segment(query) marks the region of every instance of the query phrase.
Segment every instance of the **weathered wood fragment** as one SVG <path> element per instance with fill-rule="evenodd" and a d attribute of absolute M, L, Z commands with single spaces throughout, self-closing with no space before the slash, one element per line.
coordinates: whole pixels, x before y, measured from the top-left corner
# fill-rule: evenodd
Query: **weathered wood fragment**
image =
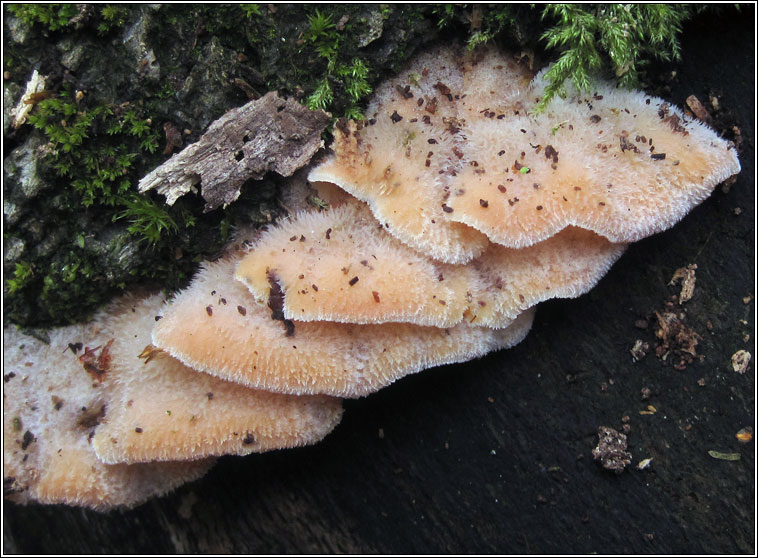
<path fill-rule="evenodd" d="M 166 202 L 170 205 L 199 184 L 206 203 L 205 211 L 228 205 L 238 198 L 243 183 L 249 179 L 261 179 L 268 171 L 274 171 L 283 176 L 289 176 L 307 163 L 313 155 L 322 145 L 321 134 L 331 118 L 327 112 L 310 110 L 293 100 L 279 97 L 278 92 L 270 92 L 263 97 L 231 110 L 214 122 L 203 136 L 144 177 L 139 184 L 140 193 L 155 189 L 166 197 Z"/>

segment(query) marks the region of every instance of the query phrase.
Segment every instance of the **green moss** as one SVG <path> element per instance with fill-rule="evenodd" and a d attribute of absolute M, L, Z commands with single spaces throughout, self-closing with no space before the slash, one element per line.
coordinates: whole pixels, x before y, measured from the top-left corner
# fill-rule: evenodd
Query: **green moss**
<path fill-rule="evenodd" d="M 344 92 L 347 99 L 346 106 L 341 110 L 345 116 L 356 119 L 363 118 L 358 103 L 373 90 L 367 80 L 370 70 L 366 61 L 357 56 L 346 62 L 342 45 L 351 28 L 344 22 L 340 33 L 331 15 L 326 15 L 317 9 L 314 13 L 307 16 L 308 26 L 302 35 L 303 46 L 301 52 L 305 49 L 312 49 L 325 64 L 325 68 L 314 90 L 307 98 L 305 104 L 313 110 L 331 110 L 334 99 L 333 89 L 338 89 Z M 345 14 L 340 21 L 347 17 L 349 22 L 349 15 Z"/>
<path fill-rule="evenodd" d="M 154 245 L 158 243 L 164 233 L 175 233 L 178 227 L 167 211 L 148 198 L 135 194 L 122 198 L 121 204 L 126 207 L 113 216 L 113 222 L 125 219 L 130 223 L 127 229 L 129 233 L 137 237 L 139 241 Z"/>
<path fill-rule="evenodd" d="M 240 7 L 248 19 L 262 15 L 261 14 L 261 10 L 259 4 L 244 4 L 240 6 Z"/>
<path fill-rule="evenodd" d="M 580 91 L 587 91 L 591 88 L 592 77 L 604 68 L 610 67 L 622 86 L 629 88 L 638 86 L 640 69 L 654 59 L 668 61 L 680 59 L 680 52 L 678 39 L 684 21 L 691 17 L 693 11 L 690 6 L 657 4 L 583 6 L 567 4 L 546 5 L 543 12 L 543 18 L 556 24 L 544 32 L 541 37 L 548 48 L 558 49 L 560 53 L 558 60 L 546 75 L 550 83 L 541 102 L 542 108 L 556 95 L 563 95 L 563 83 L 569 78 Z"/>
<path fill-rule="evenodd" d="M 83 5 L 79 7 L 75 4 L 8 4 L 8 10 L 29 26 L 40 26 L 46 31 L 54 32 L 67 29 L 87 7 Z M 99 5 L 96 15 L 90 22 L 95 28 L 98 34 L 103 35 L 124 26 L 130 11 L 128 7 L 122 5 L 108 4 Z"/>
<path fill-rule="evenodd" d="M 119 5 L 105 4 L 100 9 L 100 15 L 102 20 L 97 27 L 98 34 L 106 34 L 115 29 L 122 28 L 125 24 L 130 11 L 126 7 Z"/>
<path fill-rule="evenodd" d="M 196 264 L 195 251 L 205 254 L 218 250 L 222 242 L 218 224 L 222 215 L 205 217 L 202 225 L 197 227 L 203 204 L 183 201 L 170 208 L 159 201 L 136 193 L 136 184 L 157 149 L 160 136 L 153 122 L 137 104 L 125 103 L 115 106 L 100 103 L 87 105 L 88 97 L 78 97 L 65 88 L 59 94 L 36 103 L 28 122 L 45 135 L 46 142 L 43 160 L 56 193 L 48 196 L 38 196 L 26 207 L 35 215 L 45 216 L 43 221 L 29 217 L 11 230 L 12 235 L 23 240 L 32 250 L 25 253 L 24 260 L 15 263 L 13 274 L 5 283 L 8 315 L 15 321 L 27 325 L 66 323 L 81 319 L 130 283 L 151 279 L 169 287 L 178 287 L 190 276 Z M 204 238 L 200 243 L 191 232 L 195 231 Z"/>
<path fill-rule="evenodd" d="M 69 25 L 70 20 L 79 12 L 74 4 L 9 4 L 8 10 L 23 21 L 28 25 L 32 25 L 39 24 L 51 31 L 56 31 Z"/>
<path fill-rule="evenodd" d="M 33 275 L 32 265 L 27 262 L 19 262 L 15 264 L 15 268 L 13 273 L 13 277 L 6 280 L 6 287 L 11 294 L 15 293 L 23 288 L 29 281 Z"/>
<path fill-rule="evenodd" d="M 154 153 L 157 149 L 159 136 L 157 130 L 153 129 L 151 120 L 138 115 L 137 109 L 127 106 L 112 107 L 104 105 L 87 108 L 80 106 L 70 90 L 64 90 L 59 97 L 46 99 L 37 104 L 29 119 L 30 124 L 43 132 L 49 141 L 46 159 L 52 166 L 59 177 L 70 179 L 71 186 L 80 194 L 82 203 L 86 208 L 96 203 L 106 206 L 128 206 L 129 198 L 125 197 L 131 186 L 134 160 L 143 152 Z"/>
<path fill-rule="evenodd" d="M 95 264 L 81 250 L 71 250 L 54 258 L 50 263 L 42 279 L 42 287 L 40 293 L 40 300 L 49 313 L 51 320 L 67 322 L 73 309 L 74 316 L 80 316 L 79 308 L 85 308 L 89 309 L 106 301 L 111 293 L 110 289 L 92 289 L 90 281 L 96 278 L 98 274 Z"/>
<path fill-rule="evenodd" d="M 505 42 L 517 47 L 538 50 L 547 49 L 555 63 L 546 75 L 549 84 L 539 106 L 542 110 L 555 96 L 565 94 L 564 84 L 568 79 L 581 91 L 590 91 L 594 76 L 606 71 L 616 77 L 623 88 L 639 87 L 642 70 L 654 60 L 669 62 L 680 58 L 679 37 L 683 24 L 695 14 L 715 7 L 678 4 L 575 4 L 515 5 L 511 4 L 485 5 L 448 4 L 434 7 L 432 11 L 439 27 L 447 29 L 457 27 L 460 32 L 468 33 L 466 41 L 469 48 L 494 40 Z"/>

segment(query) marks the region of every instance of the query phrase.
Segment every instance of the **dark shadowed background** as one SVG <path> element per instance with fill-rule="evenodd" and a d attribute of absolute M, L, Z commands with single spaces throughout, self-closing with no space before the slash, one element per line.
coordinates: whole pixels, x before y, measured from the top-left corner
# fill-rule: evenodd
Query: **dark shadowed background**
<path fill-rule="evenodd" d="M 754 427 L 755 405 L 754 361 L 744 375 L 732 371 L 730 356 L 742 348 L 755 354 L 754 12 L 746 6 L 738 16 L 712 23 L 702 17 L 687 28 L 683 38 L 684 59 L 673 76 L 661 77 L 657 87 L 671 87 L 666 97 L 681 107 L 691 93 L 705 103 L 711 93 L 717 95 L 729 124 L 740 127 L 742 172 L 726 194 L 721 187 L 673 229 L 633 245 L 594 290 L 577 300 L 552 301 L 539 306 L 533 331 L 521 345 L 466 364 L 442 367 L 407 378 L 366 399 L 346 402 L 344 419 L 334 432 L 317 446 L 240 458 L 224 457 L 205 478 L 128 512 L 99 513 L 70 507 L 4 504 L 4 553 L 638 553 L 755 553 L 755 442 L 741 444 L 734 436 L 744 426 Z M 695 296 L 683 305 L 686 324 L 701 337 L 696 351 L 704 357 L 679 371 L 652 352 L 634 364 L 629 351 L 637 338 L 656 346 L 654 314 L 679 287 L 667 285 L 677 268 L 697 263 Z M 601 469 L 591 458 L 600 425 L 621 429 L 627 415 L 633 463 L 619 476 Z M 711 458 L 709 450 L 741 454 L 738 462 Z M 635 466 L 649 456 L 654 459 L 644 471 Z M 650 321 L 646 330 L 634 325 L 641 318 Z M 650 399 L 642 400 L 642 388 L 650 388 Z"/>

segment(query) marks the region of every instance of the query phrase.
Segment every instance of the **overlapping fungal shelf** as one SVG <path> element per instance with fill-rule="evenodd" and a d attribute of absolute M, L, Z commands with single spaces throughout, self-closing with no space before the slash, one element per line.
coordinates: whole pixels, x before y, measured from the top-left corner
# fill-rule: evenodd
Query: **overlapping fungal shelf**
<path fill-rule="evenodd" d="M 159 295 L 122 298 L 90 323 L 52 330 L 47 344 L 8 327 L 4 331 L 4 470 L 6 497 L 21 502 L 68 503 L 101 509 L 134 505 L 203 475 L 212 465 L 215 456 L 227 454 L 241 455 L 314 443 L 330 432 L 342 417 L 341 400 L 326 396 L 295 397 L 254 390 L 197 372 L 150 345 L 151 329 L 165 302 Z"/>
<path fill-rule="evenodd" d="M 741 170 L 734 149 L 708 128 L 662 100 L 600 82 L 590 95 L 571 90 L 541 111 L 536 110 L 546 82 L 513 57 L 490 48 L 469 52 L 443 47 L 418 57 L 403 74 L 379 87 L 363 122 L 338 122 L 331 154 L 308 174 L 319 209 L 307 205 L 301 182 L 292 178 L 291 215 L 259 234 L 253 243 L 232 245 L 221 260 L 204 263 L 189 287 L 166 303 L 160 296 L 124 297 L 91 323 L 50 331 L 48 344 L 5 328 L 4 452 L 6 496 L 17 501 L 62 502 L 101 509 L 133 505 L 204 473 L 216 455 L 249 453 L 316 443 L 341 420 L 341 398 L 364 397 L 411 373 L 442 364 L 465 361 L 521 342 L 531 327 L 536 304 L 552 297 L 578 297 L 595 285 L 631 242 L 671 226 L 725 179 Z"/>
<path fill-rule="evenodd" d="M 541 113 L 537 109 L 546 84 L 543 71 L 535 77 L 513 57 L 488 49 L 456 54 L 455 49 L 447 48 L 421 58 L 399 77 L 381 87 L 369 107 L 366 121 L 346 123 L 335 128 L 334 155 L 310 173 L 309 180 L 335 183 L 366 203 L 391 235 L 438 260 L 462 264 L 481 254 L 490 241 L 517 249 L 537 244 L 571 225 L 593 231 L 616 243 L 629 243 L 668 228 L 709 195 L 716 185 L 740 170 L 736 150 L 707 127 L 661 99 L 615 88 L 611 83 L 597 82 L 592 94 L 579 94 L 567 83 L 567 96 L 553 100 Z M 439 59 L 443 68 L 432 64 Z"/>

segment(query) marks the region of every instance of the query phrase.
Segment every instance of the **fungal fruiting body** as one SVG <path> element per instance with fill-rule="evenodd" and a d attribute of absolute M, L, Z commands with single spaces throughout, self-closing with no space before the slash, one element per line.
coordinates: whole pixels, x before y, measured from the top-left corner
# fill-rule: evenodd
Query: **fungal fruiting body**
<path fill-rule="evenodd" d="M 317 442 L 341 420 L 341 397 L 364 397 L 411 373 L 442 364 L 465 361 L 521 342 L 531 327 L 536 304 L 553 297 L 577 297 L 595 285 L 631 242 L 669 227 L 709 194 L 716 184 L 740 170 L 735 150 L 712 131 L 661 100 L 600 83 L 590 96 L 567 87 L 568 95 L 537 111 L 546 82 L 512 57 L 484 47 L 466 54 L 455 48 L 439 48 L 416 59 L 405 73 L 379 87 L 363 122 L 339 122 L 335 129 L 334 153 L 310 171 L 311 192 L 300 173 L 293 175 L 287 204 L 297 211 L 250 242 L 231 246 L 220 260 L 204 263 L 189 287 L 165 303 L 160 296 L 123 298 L 89 324 L 54 330 L 47 344 L 5 327 L 4 455 L 6 494 L 17 501 L 63 502 L 99 508 L 133 505 L 203 474 L 217 454 L 242 454 Z"/>
<path fill-rule="evenodd" d="M 735 149 L 699 121 L 687 118 L 677 109 L 660 99 L 617 89 L 606 83 L 598 83 L 593 95 L 581 95 L 573 91 L 565 99 L 557 98 L 538 117 L 529 116 L 547 86 L 542 72 L 525 95 L 531 102 L 524 113 L 499 121 L 495 118 L 471 119 L 467 128 L 471 156 L 478 159 L 478 167 L 469 166 L 459 175 L 466 191 L 450 200 L 454 218 L 483 232 L 494 242 L 515 247 L 528 246 L 554 234 L 569 224 L 592 230 L 616 242 L 632 242 L 670 227 L 710 194 L 715 186 L 740 170 Z M 505 184 L 511 195 L 494 196 L 498 184 Z M 479 202 L 484 197 L 491 201 L 485 210 Z M 518 197 L 518 203 L 508 203 L 514 196 Z"/>
<path fill-rule="evenodd" d="M 282 288 L 284 317 L 291 320 L 312 321 L 331 321 L 363 324 L 393 322 L 403 322 L 449 328 L 463 321 L 470 324 L 498 328 L 506 327 L 523 311 L 544 300 L 555 297 L 575 297 L 589 290 L 623 252 L 624 245 L 615 244 L 590 231 L 569 227 L 545 241 L 521 250 L 490 243 L 481 255 L 466 265 L 444 264 L 423 256 L 388 234 L 363 204 L 346 203 L 320 212 L 302 212 L 263 233 L 252 251 L 241 260 L 235 274 L 261 302 L 268 304 L 272 280 Z"/>
<path fill-rule="evenodd" d="M 369 205 L 376 218 L 397 238 L 420 252 L 447 263 L 463 263 L 481 254 L 489 243 L 486 236 L 464 224 L 454 222 L 450 217 L 446 203 L 451 194 L 452 178 L 463 168 L 459 154 L 462 141 L 455 100 L 448 91 L 455 91 L 458 96 L 463 84 L 457 56 L 451 49 L 440 49 L 417 59 L 419 64 L 404 74 L 405 80 L 394 80 L 379 87 L 367 110 L 367 121 L 338 124 L 334 130 L 336 158 L 319 166 L 310 173 L 309 180 L 334 183 Z"/>
<path fill-rule="evenodd" d="M 407 323 L 353 324 L 320 321 L 302 322 L 287 320 L 279 313 L 278 320 L 271 317 L 277 314 L 276 304 L 260 305 L 241 282 L 234 280 L 234 271 L 241 259 L 236 256 L 205 265 L 188 289 L 177 295 L 153 329 L 153 344 L 192 367 L 244 385 L 283 393 L 308 394 L 322 393 L 349 398 L 367 395 L 406 375 L 437 365 L 466 361 L 498 349 L 510 347 L 523 340 L 531 325 L 533 312 L 525 312 L 507 328 L 495 329 L 459 324 L 450 328 L 440 328 Z"/>
<path fill-rule="evenodd" d="M 186 482 L 200 477 L 212 466 L 214 459 L 149 463 L 107 465 L 98 459 L 90 443 L 90 436 L 106 412 L 102 389 L 84 369 L 79 359 L 68 346 L 90 339 L 100 339 L 97 323 L 84 326 L 72 326 L 51 331 L 49 344 L 20 333 L 11 326 L 4 328 L 3 372 L 4 376 L 3 442 L 4 496 L 16 502 L 64 503 L 101 509 L 121 506 L 132 507 L 154 496 L 163 494 Z"/>
<path fill-rule="evenodd" d="M 107 463 L 190 459 L 209 455 L 246 454 L 316 443 L 332 430 L 340 420 L 342 412 L 341 402 L 336 398 L 326 396 L 294 397 L 251 389 L 197 372 L 151 346 L 151 330 L 165 305 L 162 297 L 154 295 L 143 299 L 123 300 L 115 314 L 108 319 L 108 336 L 113 339 L 110 371 L 102 378 L 108 397 L 107 412 L 102 423 L 96 430 L 92 442 L 98 457 Z"/>
<path fill-rule="evenodd" d="M 472 278 L 464 276 L 471 270 L 461 268 L 461 273 L 452 273 L 452 266 L 433 261 L 416 252 L 386 233 L 370 212 L 362 204 L 348 203 L 319 212 L 305 211 L 264 232 L 253 250 L 240 261 L 235 274 L 259 300 L 268 305 L 272 281 L 277 281 L 283 292 L 283 312 L 287 319 L 306 321 L 330 321 L 363 324 L 391 322 L 408 322 L 439 327 L 451 327 L 461 321 L 466 305 L 464 294 Z"/>
<path fill-rule="evenodd" d="M 366 122 L 335 127 L 334 155 L 310 172 L 310 180 L 333 182 L 365 201 L 388 232 L 409 245 L 441 261 L 462 263 L 482 253 L 487 240 L 518 249 L 544 240 L 570 225 L 591 230 L 616 243 L 628 243 L 668 228 L 709 195 L 717 184 L 741 170 L 735 149 L 705 125 L 690 118 L 661 99 L 614 88 L 612 84 L 599 82 L 591 95 L 579 93 L 567 84 L 567 97 L 555 99 L 541 113 L 536 110 L 546 84 L 543 71 L 530 84 L 526 82 L 529 72 L 514 58 L 487 48 L 458 55 L 454 49 L 445 49 L 446 80 L 423 58 L 382 88 L 369 107 Z M 450 230 L 466 230 L 466 239 L 453 236 Z M 434 227 L 449 231 L 439 235 Z M 457 224 L 471 229 L 454 229 Z"/>
<path fill-rule="evenodd" d="M 213 465 L 212 455 L 245 454 L 314 443 L 330 432 L 341 419 L 341 400 L 326 396 L 296 397 L 248 389 L 195 371 L 150 346 L 150 330 L 164 303 L 160 295 L 140 299 L 127 296 L 91 323 L 52 330 L 49 345 L 9 327 L 4 330 L 4 462 L 7 496 L 18 502 L 66 503 L 96 508 L 131 507 L 203 475 Z"/>

